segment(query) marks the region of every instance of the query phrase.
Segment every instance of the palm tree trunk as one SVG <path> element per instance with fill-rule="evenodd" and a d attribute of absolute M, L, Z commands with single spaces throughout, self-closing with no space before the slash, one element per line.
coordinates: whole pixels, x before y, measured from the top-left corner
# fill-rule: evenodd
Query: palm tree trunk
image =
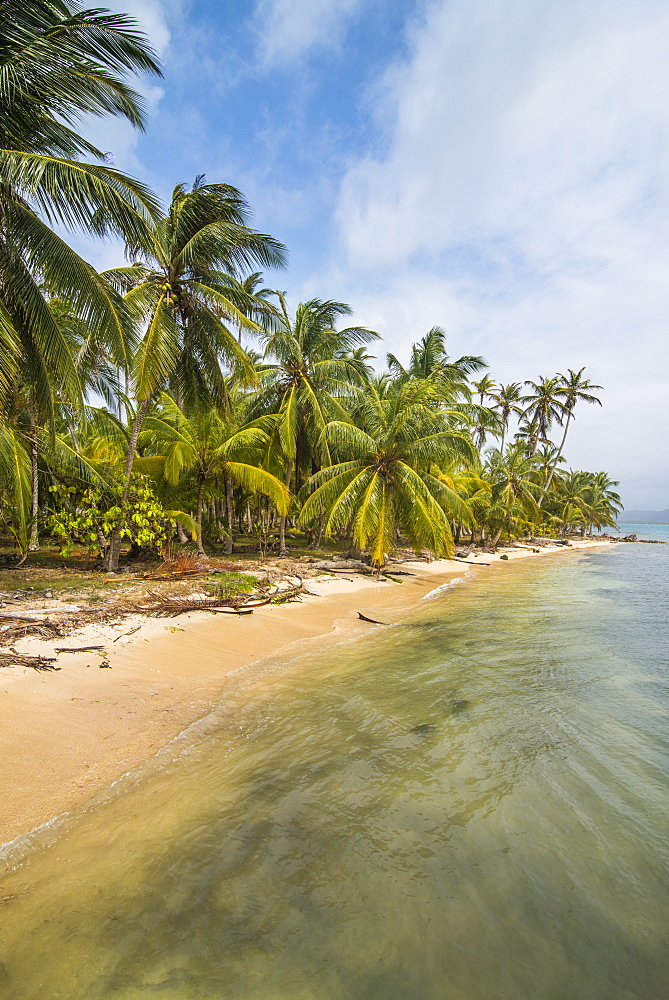
<path fill-rule="evenodd" d="M 197 550 L 199 555 L 205 555 L 202 537 L 202 524 L 204 504 L 205 480 L 205 475 L 200 475 L 199 479 L 196 518 L 197 530 Z"/>
<path fill-rule="evenodd" d="M 286 546 L 285 537 L 287 515 L 282 515 L 280 522 L 280 555 L 287 555 L 288 551 Z M 285 484 L 288 489 L 290 488 L 294 463 L 294 458 L 291 458 L 288 463 L 285 479 Z"/>
<path fill-rule="evenodd" d="M 132 473 L 132 468 L 136 452 L 139 435 L 150 404 L 151 399 L 147 398 L 140 403 L 131 431 L 124 469 L 124 486 L 120 506 L 124 507 L 128 498 Z M 103 565 L 105 571 L 111 573 L 118 571 L 121 546 L 120 526 L 117 526 L 112 532 L 109 545 Z"/>
<path fill-rule="evenodd" d="M 227 520 L 227 525 L 228 533 L 225 540 L 225 555 L 231 555 L 234 550 L 233 535 L 234 521 L 233 498 L 233 483 L 231 477 L 226 477 L 225 486 L 225 493 Z"/>
<path fill-rule="evenodd" d="M 572 415 L 571 409 L 568 413 L 564 432 L 557 455 L 552 467 L 546 484 L 543 489 L 538 502 L 538 508 L 541 508 L 544 498 L 550 487 L 564 448 Z"/>
<path fill-rule="evenodd" d="M 39 500 L 38 461 L 37 430 L 37 425 L 34 413 L 31 407 L 30 418 L 30 455 L 31 477 L 31 525 L 28 551 L 33 552 L 39 551 L 39 528 L 38 524 Z"/>

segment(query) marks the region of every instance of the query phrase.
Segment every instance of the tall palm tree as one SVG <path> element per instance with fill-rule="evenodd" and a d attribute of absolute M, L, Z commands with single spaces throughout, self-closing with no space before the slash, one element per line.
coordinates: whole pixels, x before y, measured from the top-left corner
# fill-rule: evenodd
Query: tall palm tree
<path fill-rule="evenodd" d="M 523 414 L 522 400 L 523 402 L 521 383 L 514 382 L 506 385 L 502 385 L 495 391 L 490 394 L 494 402 L 494 408 L 499 415 L 502 426 L 501 439 L 499 449 L 504 454 L 505 440 L 512 414 L 519 415 Z"/>
<path fill-rule="evenodd" d="M 231 326 L 235 325 L 257 330 L 257 326 L 241 311 L 235 299 L 238 289 L 237 271 L 254 263 L 277 268 L 285 264 L 285 248 L 272 237 L 256 232 L 248 226 L 249 207 L 240 191 L 230 185 L 219 183 L 207 184 L 200 175 L 189 191 L 182 183 L 175 188 L 168 213 L 149 226 L 131 248 L 136 261 L 129 265 L 104 272 L 104 278 L 124 294 L 125 305 L 146 330 L 134 356 L 132 377 L 138 406 L 128 444 L 124 473 L 125 482 L 128 489 L 138 438 L 152 399 L 168 388 L 178 403 L 191 409 L 211 405 L 224 409 L 227 401 L 226 381 L 221 365 L 223 361 L 252 382 L 256 375 Z M 121 538 L 115 537 L 109 548 L 107 569 L 114 572 L 118 565 Z"/>
<path fill-rule="evenodd" d="M 266 359 L 274 359 L 259 366 L 259 374 L 263 388 L 255 403 L 253 413 L 277 412 L 278 418 L 273 435 L 272 448 L 275 458 L 280 452 L 285 462 L 285 486 L 290 487 L 294 472 L 299 475 L 302 464 L 309 462 L 309 473 L 313 463 L 329 462 L 329 452 L 324 430 L 333 414 L 345 415 L 340 405 L 342 397 L 350 397 L 356 386 L 366 383 L 368 371 L 365 361 L 353 353 L 357 348 L 374 340 L 378 335 L 369 329 L 357 326 L 337 329 L 337 323 L 352 312 L 350 306 L 339 301 L 314 299 L 299 304 L 292 319 L 289 314 L 284 293 L 278 293 L 280 323 L 263 335 Z M 285 538 L 286 516 L 280 521 L 280 553 L 287 554 Z"/>
<path fill-rule="evenodd" d="M 359 425 L 342 419 L 331 421 L 326 428 L 326 440 L 339 460 L 314 475 L 304 487 L 306 497 L 300 520 L 304 523 L 325 515 L 325 536 L 353 525 L 354 543 L 362 550 L 369 545 L 373 565 L 379 572 L 397 543 L 398 532 L 402 532 L 417 552 L 424 546 L 438 556 L 452 552 L 452 540 L 449 515 L 470 524 L 471 517 L 467 504 L 440 474 L 439 468 L 456 459 L 473 460 L 474 452 L 468 437 L 450 428 L 444 414 L 438 407 L 434 388 L 420 378 L 394 385 L 389 379 L 379 379 L 366 387 L 362 403 L 356 411 Z"/>
<path fill-rule="evenodd" d="M 520 397 L 522 403 L 527 404 L 524 412 L 525 422 L 536 427 L 537 439 L 545 442 L 549 440 L 549 433 L 554 423 L 562 424 L 566 411 L 561 398 L 560 393 L 562 383 L 560 375 L 550 377 L 540 377 L 537 383 L 528 379 L 524 384 L 532 389 L 530 393 Z M 535 441 L 533 450 L 537 450 Z"/>
<path fill-rule="evenodd" d="M 582 368 L 577 372 L 568 368 L 568 375 L 559 375 L 560 383 L 556 390 L 562 406 L 564 417 L 564 431 L 554 463 L 539 501 L 540 507 L 547 491 L 550 487 L 554 474 L 563 452 L 571 422 L 574 417 L 574 410 L 578 402 L 601 405 L 601 401 L 592 391 L 604 388 L 591 382 L 582 376 L 586 368 Z"/>

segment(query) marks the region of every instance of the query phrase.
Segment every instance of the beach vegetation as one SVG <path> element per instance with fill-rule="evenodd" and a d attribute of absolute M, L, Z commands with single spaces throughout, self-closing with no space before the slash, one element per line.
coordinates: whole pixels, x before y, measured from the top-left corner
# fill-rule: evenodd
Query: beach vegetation
<path fill-rule="evenodd" d="M 450 555 L 463 540 L 489 548 L 524 537 L 581 534 L 614 525 L 622 504 L 609 475 L 570 469 L 566 446 L 579 407 L 602 404 L 583 367 L 504 384 L 489 374 L 485 360 L 474 353 L 451 357 L 443 328 L 436 325 L 408 349 L 406 360 L 390 352 L 383 367 L 372 354 L 380 336 L 353 316 L 351 304 L 318 296 L 291 307 L 286 293 L 271 288 L 278 270 L 287 265 L 287 250 L 279 240 L 250 226 L 251 208 L 240 190 L 217 178 L 176 184 L 167 209 L 144 183 L 122 173 L 79 130 L 87 115 L 118 116 L 142 130 L 147 111 L 131 80 L 139 74 L 160 74 L 154 50 L 131 17 L 102 10 L 84 10 L 67 0 L 28 0 L 0 11 L 0 175 L 0 519 L 19 565 L 56 540 L 61 559 L 74 560 L 81 551 L 115 573 L 122 557 L 191 545 L 199 559 L 218 550 L 278 555 L 343 550 L 366 560 L 380 573 L 395 551 L 408 548 L 431 557 Z M 98 274 L 68 243 L 67 232 L 75 229 L 94 237 L 121 236 L 126 249 L 117 266 Z"/>

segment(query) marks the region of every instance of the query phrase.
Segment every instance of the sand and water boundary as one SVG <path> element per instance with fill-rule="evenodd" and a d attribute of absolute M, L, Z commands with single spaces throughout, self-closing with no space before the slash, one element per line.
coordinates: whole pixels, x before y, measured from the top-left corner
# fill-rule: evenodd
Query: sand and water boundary
<path fill-rule="evenodd" d="M 80 631 L 71 645 L 104 645 L 109 668 L 99 668 L 104 658 L 97 654 L 59 654 L 59 672 L 41 673 L 20 666 L 2 670 L 0 677 L 0 751 L 4 765 L 0 773 L 0 846 L 22 836 L 56 816 L 75 810 L 119 778 L 151 759 L 188 727 L 211 712 L 238 683 L 270 656 L 299 653 L 315 640 L 337 633 L 353 637 L 375 627 L 357 618 L 359 613 L 392 621 L 435 588 L 472 573 L 502 572 L 501 557 L 507 554 L 509 561 L 577 551 L 613 543 L 604 540 L 578 542 L 566 547 L 500 549 L 497 554 L 468 559 L 471 569 L 460 561 L 408 562 L 394 568 L 406 571 L 402 585 L 360 576 L 325 576 L 305 581 L 309 592 L 300 602 L 257 608 L 252 615 L 242 617 L 194 612 L 170 620 L 135 617 L 113 625 L 90 625 Z M 17 644 L 19 652 L 52 654 L 56 642 L 28 638 Z"/>

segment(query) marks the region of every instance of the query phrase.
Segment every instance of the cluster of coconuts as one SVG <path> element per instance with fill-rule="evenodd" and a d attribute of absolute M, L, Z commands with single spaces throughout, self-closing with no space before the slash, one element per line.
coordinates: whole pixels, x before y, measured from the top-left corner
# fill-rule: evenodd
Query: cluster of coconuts
<path fill-rule="evenodd" d="M 178 296 L 174 293 L 170 294 L 171 290 L 171 285 L 167 282 L 160 285 L 161 289 L 165 294 L 165 300 L 170 302 L 174 305 L 178 304 L 179 300 Z"/>

